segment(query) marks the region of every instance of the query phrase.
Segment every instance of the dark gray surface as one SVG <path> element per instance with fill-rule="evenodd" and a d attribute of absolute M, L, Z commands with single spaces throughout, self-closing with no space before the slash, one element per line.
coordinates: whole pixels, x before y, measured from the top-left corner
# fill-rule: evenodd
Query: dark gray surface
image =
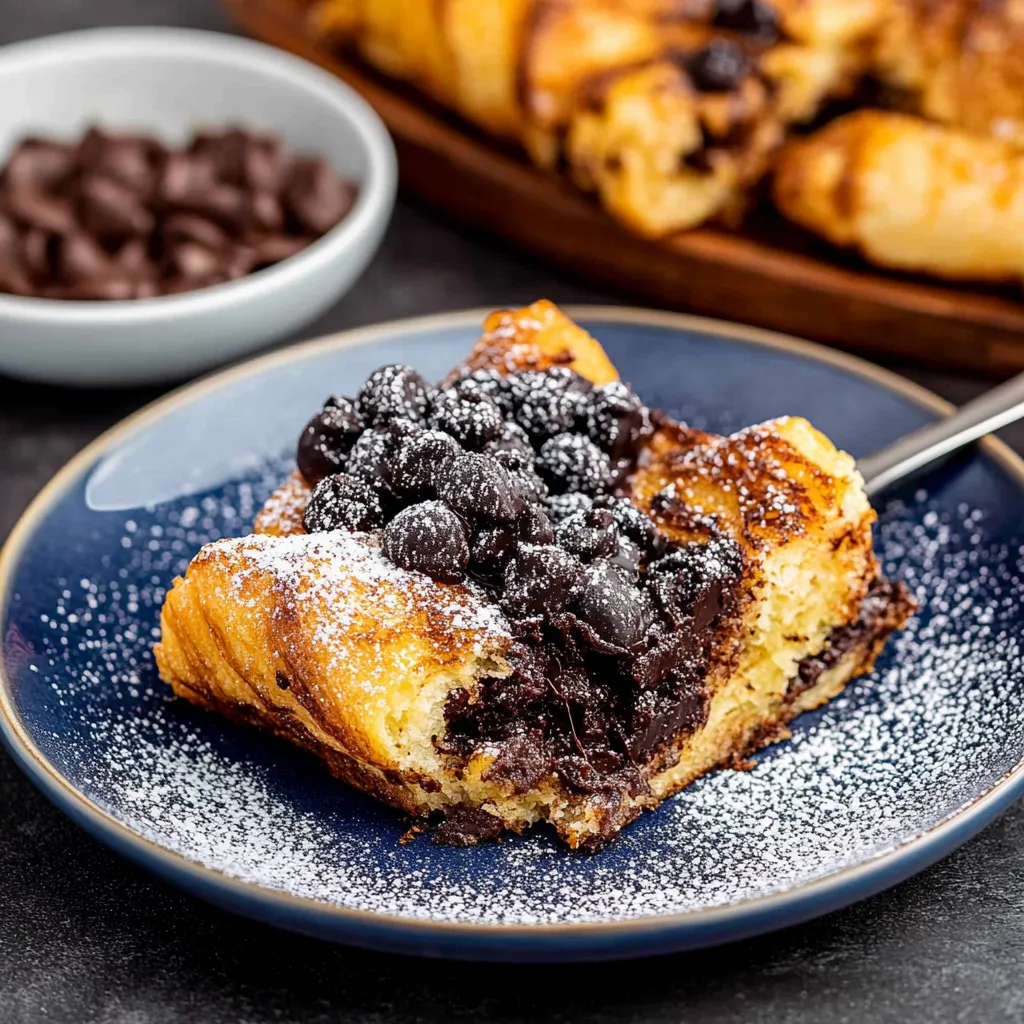
<path fill-rule="evenodd" d="M 558 968 L 464 966 L 383 956 L 321 944 L 228 916 L 150 878 L 81 833 L 37 793 L 0 753 L 0 1022 L 260 1024 L 274 1022 L 578 1021 L 838 1022 L 997 1021 L 1024 1020 L 1024 810 L 1019 805 L 947 861 L 887 893 L 808 925 L 712 951 L 636 963 Z M 353 293 L 305 333 L 309 336 L 378 320 L 460 307 L 507 305 L 545 295 L 557 301 L 617 301 L 616 296 L 581 287 L 489 242 L 457 234 L 423 212 L 401 205 L 380 254 Z M 0 538 L 4 537 L 30 498 L 70 456 L 99 432 L 158 393 L 73 393 L 0 380 Z M 213 0 L 0 0 L 0 38 L 10 40 L 90 25 L 150 22 L 228 28 Z M 912 370 L 908 375 L 958 403 L 980 392 L 986 382 Z M 1024 427 L 1006 435 L 1019 450 L 1024 449 Z"/>

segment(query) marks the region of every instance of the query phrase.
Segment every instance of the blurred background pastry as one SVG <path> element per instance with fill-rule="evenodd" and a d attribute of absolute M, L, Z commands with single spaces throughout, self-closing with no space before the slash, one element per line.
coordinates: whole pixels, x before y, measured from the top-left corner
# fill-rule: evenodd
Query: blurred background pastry
<path fill-rule="evenodd" d="M 1004 141 L 980 137 L 898 113 L 867 110 L 846 115 L 805 139 L 792 142 L 781 155 L 774 183 L 774 198 L 780 210 L 796 222 L 841 246 L 853 248 L 877 264 L 955 279 L 1024 281 L 1024 153 Z"/>

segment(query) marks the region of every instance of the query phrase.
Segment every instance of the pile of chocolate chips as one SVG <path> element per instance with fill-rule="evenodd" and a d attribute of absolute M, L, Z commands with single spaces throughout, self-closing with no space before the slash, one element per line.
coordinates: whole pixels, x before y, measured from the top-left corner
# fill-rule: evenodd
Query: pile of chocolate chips
<path fill-rule="evenodd" d="M 705 715 L 704 679 L 709 631 L 741 575 L 742 555 L 732 542 L 673 546 L 620 491 L 652 426 L 650 413 L 624 383 L 594 386 L 564 366 L 502 375 L 490 370 L 470 372 L 445 388 L 433 388 L 410 366 L 389 365 L 374 371 L 355 398 L 331 397 L 305 428 L 298 443 L 297 465 L 313 490 L 303 517 L 306 531 L 382 531 L 382 551 L 395 564 L 449 583 L 472 579 L 490 594 L 513 624 L 512 675 L 483 681 L 477 702 L 461 689 L 450 694 L 445 752 L 468 758 L 483 742 L 501 749 L 489 774 L 524 792 L 553 769 L 569 788 L 585 793 L 612 786 L 642 789 L 645 783 L 635 765 Z"/>
<path fill-rule="evenodd" d="M 0 292 L 61 299 L 130 299 L 189 291 L 237 278 L 294 255 L 337 224 L 353 206 L 356 187 L 340 179 L 322 157 L 288 156 L 278 138 L 238 129 L 202 133 L 178 151 L 147 135 L 113 135 L 91 127 L 77 144 L 35 137 L 23 139 L 14 149 L 0 173 Z"/>

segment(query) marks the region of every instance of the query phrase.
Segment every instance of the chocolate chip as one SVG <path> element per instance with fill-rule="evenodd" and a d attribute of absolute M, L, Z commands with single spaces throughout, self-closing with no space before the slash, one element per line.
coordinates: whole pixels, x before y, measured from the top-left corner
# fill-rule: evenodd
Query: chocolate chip
<path fill-rule="evenodd" d="M 11 219 L 0 212 L 0 263 L 10 264 L 17 262 L 19 257 L 20 243 L 17 229 Z"/>
<path fill-rule="evenodd" d="M 72 285 L 60 285 L 47 287 L 41 290 L 43 297 L 56 298 L 78 301 L 93 300 L 104 300 L 108 301 L 134 299 L 138 296 L 137 286 L 130 278 L 123 276 L 109 276 L 79 282 Z"/>
<path fill-rule="evenodd" d="M 514 553 L 517 541 L 517 529 L 511 524 L 487 524 L 476 530 L 471 541 L 471 561 L 474 569 L 485 572 L 489 572 L 503 568 Z"/>
<path fill-rule="evenodd" d="M 498 405 L 506 416 L 511 415 L 513 411 L 513 407 L 511 387 L 508 379 L 496 370 L 488 369 L 478 369 L 462 376 L 457 379 L 453 386 L 455 390 L 461 393 L 476 391 L 483 393 Z"/>
<path fill-rule="evenodd" d="M 309 421 L 301 433 L 297 450 L 297 465 L 305 480 L 312 485 L 329 475 L 338 472 L 344 468 L 347 456 L 363 430 L 363 423 L 353 403 L 346 399 L 336 398 L 330 406 L 324 408 Z"/>
<path fill-rule="evenodd" d="M 36 192 L 49 190 L 61 185 L 73 168 L 75 152 L 74 147 L 57 141 L 34 138 L 28 138 L 21 141 L 9 155 L 3 173 L 3 187 L 11 191 L 20 191 L 23 187 Z"/>
<path fill-rule="evenodd" d="M 771 45 L 781 37 L 781 29 L 778 16 L 775 10 L 762 0 L 715 0 L 715 13 L 712 24 L 718 27 L 753 37 L 758 42 L 764 45 Z"/>
<path fill-rule="evenodd" d="M 183 241 L 198 243 L 211 250 L 221 249 L 227 245 L 228 237 L 224 230 L 213 221 L 195 214 L 183 212 L 175 212 L 168 215 L 164 220 L 161 227 L 161 233 L 166 243 L 172 244 Z"/>
<path fill-rule="evenodd" d="M 125 186 L 138 196 L 148 196 L 155 183 L 154 149 L 151 142 L 139 136 L 117 136 L 106 133 L 93 126 L 87 132 L 78 147 L 78 164 L 89 172 L 97 172 Z"/>
<path fill-rule="evenodd" d="M 250 200 L 248 195 L 243 189 L 233 186 L 221 184 L 216 184 L 190 195 L 178 204 L 186 210 L 211 218 L 232 231 L 237 231 L 245 227 L 250 215 Z"/>
<path fill-rule="evenodd" d="M 282 233 L 285 224 L 284 213 L 281 205 L 274 193 L 267 191 L 253 191 L 250 195 L 246 218 L 252 227 L 259 231 L 274 234 Z"/>
<path fill-rule="evenodd" d="M 547 485 L 536 473 L 534 467 L 534 458 L 532 450 L 525 452 L 520 449 L 501 449 L 488 453 L 497 463 L 505 468 L 512 478 L 521 497 L 528 503 L 539 504 L 546 502 L 548 495 Z"/>
<path fill-rule="evenodd" d="M 735 43 L 725 39 L 714 39 L 704 48 L 688 56 L 685 65 L 695 87 L 702 92 L 726 92 L 735 88 L 749 70 L 749 64 L 743 52 Z"/>
<path fill-rule="evenodd" d="M 346 467 L 348 472 L 374 487 L 387 487 L 386 481 L 393 440 L 385 431 L 366 429 L 357 439 L 349 452 Z"/>
<path fill-rule="evenodd" d="M 529 456 L 531 467 L 533 458 L 533 449 L 529 436 L 518 424 L 511 420 L 506 420 L 502 426 L 501 433 L 491 440 L 484 446 L 483 451 L 487 453 L 495 453 L 499 451 L 517 451 Z"/>
<path fill-rule="evenodd" d="M 274 264 L 290 257 L 307 248 L 313 239 L 306 237 L 297 237 L 282 235 L 273 235 L 257 240 L 253 247 L 254 255 L 254 266 L 258 268 Z"/>
<path fill-rule="evenodd" d="M 167 248 L 164 258 L 164 271 L 172 276 L 188 279 L 201 279 L 214 275 L 223 268 L 224 261 L 215 253 L 203 246 L 192 242 L 181 242 Z"/>
<path fill-rule="evenodd" d="M 694 618 L 692 629 L 699 631 L 707 627 L 720 612 L 723 595 L 729 584 L 736 581 L 742 573 L 743 557 L 740 549 L 734 541 L 714 539 L 705 544 L 693 543 L 674 550 L 649 566 L 648 579 L 651 590 L 670 619 L 677 624 L 687 617 Z"/>
<path fill-rule="evenodd" d="M 481 809 L 457 806 L 446 809 L 445 819 L 436 829 L 433 834 L 433 841 L 439 844 L 462 847 L 497 838 L 503 830 L 501 819 Z"/>
<path fill-rule="evenodd" d="M 111 260 L 103 248 L 87 234 L 73 233 L 61 239 L 57 252 L 56 277 L 65 284 L 74 285 L 88 281 L 93 282 L 111 273 L 112 267 Z"/>
<path fill-rule="evenodd" d="M 315 235 L 323 235 L 341 220 L 353 205 L 355 189 L 343 181 L 322 157 L 299 157 L 294 162 L 287 176 L 283 192 L 283 200 L 289 212 L 297 221 L 303 230 Z"/>
<path fill-rule="evenodd" d="M 643 403 L 624 383 L 615 381 L 594 389 L 585 406 L 584 422 L 588 436 L 615 460 L 631 456 L 643 430 L 645 420 Z"/>
<path fill-rule="evenodd" d="M 188 292 L 223 282 L 225 278 L 224 274 L 214 273 L 202 277 L 190 276 L 176 276 L 162 278 L 159 284 L 160 293 L 166 295 Z"/>
<path fill-rule="evenodd" d="M 227 278 L 232 280 L 245 276 L 255 268 L 256 260 L 255 250 L 247 244 L 241 243 L 228 246 L 222 253 L 221 267 Z"/>
<path fill-rule="evenodd" d="M 119 270 L 125 274 L 136 277 L 151 277 L 155 272 L 155 268 L 150 258 L 146 243 L 143 239 L 138 238 L 127 241 L 115 254 L 113 261 Z"/>
<path fill-rule="evenodd" d="M 580 793 L 587 794 L 595 792 L 600 786 L 601 776 L 590 762 L 585 757 L 577 755 L 569 755 L 559 759 L 557 765 L 556 772 L 561 781 L 571 790 Z"/>
<path fill-rule="evenodd" d="M 663 539 L 660 539 L 655 525 L 651 518 L 634 505 L 629 499 L 611 495 L 602 495 L 594 499 L 594 507 L 610 510 L 620 532 L 634 541 L 644 553 L 659 554 L 663 546 Z"/>
<path fill-rule="evenodd" d="M 555 538 L 555 532 L 549 517 L 540 507 L 529 503 L 516 520 L 519 539 L 525 543 L 542 545 L 551 544 Z"/>
<path fill-rule="evenodd" d="M 529 730 L 514 735 L 502 744 L 497 755 L 482 776 L 483 780 L 492 780 L 507 783 L 513 793 L 525 793 L 537 785 L 550 769 L 552 759 L 544 748 L 543 735 L 537 730 Z"/>
<path fill-rule="evenodd" d="M 643 554 L 639 546 L 631 539 L 621 534 L 617 539 L 617 546 L 614 552 L 606 557 L 608 562 L 626 575 L 628 579 L 636 580 L 639 576 L 643 558 Z"/>
<path fill-rule="evenodd" d="M 279 140 L 263 136 L 250 138 L 250 143 L 245 150 L 242 161 L 242 183 L 252 188 L 277 193 L 281 186 L 285 168 L 283 149 Z"/>
<path fill-rule="evenodd" d="M 511 522 L 518 512 L 517 493 L 511 477 L 503 467 L 490 457 L 476 453 L 463 453 L 451 461 L 438 476 L 437 489 L 439 497 L 451 508 L 468 521 L 474 523 L 486 519 Z"/>
<path fill-rule="evenodd" d="M 643 640 L 647 623 L 643 597 L 639 588 L 631 583 L 611 565 L 600 562 L 586 568 L 580 594 L 575 603 L 575 612 L 605 643 L 624 650 L 631 649 Z"/>
<path fill-rule="evenodd" d="M 0 291 L 18 295 L 30 295 L 32 291 L 32 283 L 24 269 L 17 265 L 0 261 Z"/>
<path fill-rule="evenodd" d="M 577 434 L 561 433 L 545 441 L 538 452 L 535 465 L 540 475 L 555 493 L 577 492 L 592 495 L 597 494 L 609 481 L 612 468 L 607 455 L 603 452 L 588 438 Z"/>
<path fill-rule="evenodd" d="M 81 180 L 78 187 L 78 207 L 80 222 L 86 230 L 102 238 L 116 239 L 147 234 L 152 230 L 154 223 L 152 215 L 138 200 L 132 190 L 112 179 L 99 175 L 91 175 Z"/>
<path fill-rule="evenodd" d="M 473 451 L 478 451 L 501 434 L 503 425 L 503 417 L 500 408 L 482 391 L 460 391 L 456 389 L 447 389 L 435 395 L 429 417 L 431 425 L 453 436 L 463 445 Z"/>
<path fill-rule="evenodd" d="M 634 683 L 641 689 L 653 688 L 662 682 L 669 674 L 688 667 L 693 668 L 699 665 L 699 654 L 692 633 L 684 630 L 665 633 L 652 633 L 648 635 L 643 651 L 634 653 L 628 663 L 629 673 Z"/>
<path fill-rule="evenodd" d="M 395 417 L 401 416 L 420 421 L 425 417 L 430 401 L 431 388 L 420 374 L 412 368 L 403 364 L 393 364 L 378 368 L 368 377 L 359 392 L 357 402 L 360 413 L 368 426 L 382 426 Z"/>
<path fill-rule="evenodd" d="M 29 228 L 24 233 L 21 239 L 22 260 L 29 274 L 36 279 L 44 280 L 50 277 L 52 251 L 59 242 L 59 237 L 49 235 L 41 229 L 35 228 Z"/>
<path fill-rule="evenodd" d="M 508 384 L 516 422 L 537 442 L 570 429 L 578 414 L 581 393 L 573 387 L 575 375 L 563 368 L 554 368 L 548 371 L 526 371 L 509 375 Z"/>
<path fill-rule="evenodd" d="M 449 435 L 437 430 L 424 430 L 399 444 L 391 456 L 388 465 L 388 481 L 395 494 L 404 499 L 419 500 L 435 497 L 437 493 L 437 482 L 440 475 L 461 452 L 458 442 Z"/>
<path fill-rule="evenodd" d="M 211 162 L 185 153 L 171 153 L 166 160 L 157 187 L 157 196 L 163 204 L 171 206 L 189 205 L 194 198 L 213 185 L 215 180 L 214 169 Z"/>
<path fill-rule="evenodd" d="M 700 680 L 694 680 L 663 697 L 655 691 L 644 691 L 637 695 L 637 703 L 629 721 L 626 745 L 631 757 L 635 759 L 646 759 L 681 732 L 689 732 L 698 727 L 706 720 L 708 695 Z"/>
<path fill-rule="evenodd" d="M 4 199 L 7 212 L 16 220 L 24 224 L 52 234 L 65 234 L 75 229 L 75 224 L 71 202 L 64 197 L 52 196 L 37 192 L 27 186 L 8 191 Z"/>
<path fill-rule="evenodd" d="M 371 487 L 349 475 L 335 474 L 322 479 L 316 486 L 310 497 L 303 515 L 303 527 L 310 533 L 342 529 L 352 531 L 366 531 L 376 529 L 383 525 L 384 517 L 379 499 Z"/>
<path fill-rule="evenodd" d="M 511 616 L 550 615 L 562 611 L 577 597 L 583 582 L 583 567 L 574 557 L 555 545 L 540 545 L 520 544 L 505 573 L 502 606 Z"/>
<path fill-rule="evenodd" d="M 577 493 L 551 495 L 547 502 L 548 513 L 553 523 L 557 524 L 575 513 L 589 509 L 592 505 L 594 499 L 585 494 Z"/>
<path fill-rule="evenodd" d="M 618 530 L 611 512 L 605 509 L 593 508 L 587 511 L 579 512 L 565 519 L 559 524 L 556 535 L 560 545 L 585 563 L 610 556 L 618 550 Z"/>
<path fill-rule="evenodd" d="M 386 557 L 402 568 L 419 571 L 439 581 L 457 582 L 462 579 L 469 562 L 470 554 L 462 522 L 446 505 L 438 501 L 427 501 L 402 510 L 384 529 L 382 549 Z"/>

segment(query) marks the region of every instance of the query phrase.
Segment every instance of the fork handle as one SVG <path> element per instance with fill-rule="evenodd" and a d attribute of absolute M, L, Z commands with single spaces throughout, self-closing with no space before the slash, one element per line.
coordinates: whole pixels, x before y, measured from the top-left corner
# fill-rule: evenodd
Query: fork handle
<path fill-rule="evenodd" d="M 1024 372 L 964 405 L 951 415 L 908 434 L 886 447 L 859 460 L 858 467 L 865 480 L 866 491 L 870 497 L 888 486 L 903 479 L 924 466 L 1024 416 Z"/>

